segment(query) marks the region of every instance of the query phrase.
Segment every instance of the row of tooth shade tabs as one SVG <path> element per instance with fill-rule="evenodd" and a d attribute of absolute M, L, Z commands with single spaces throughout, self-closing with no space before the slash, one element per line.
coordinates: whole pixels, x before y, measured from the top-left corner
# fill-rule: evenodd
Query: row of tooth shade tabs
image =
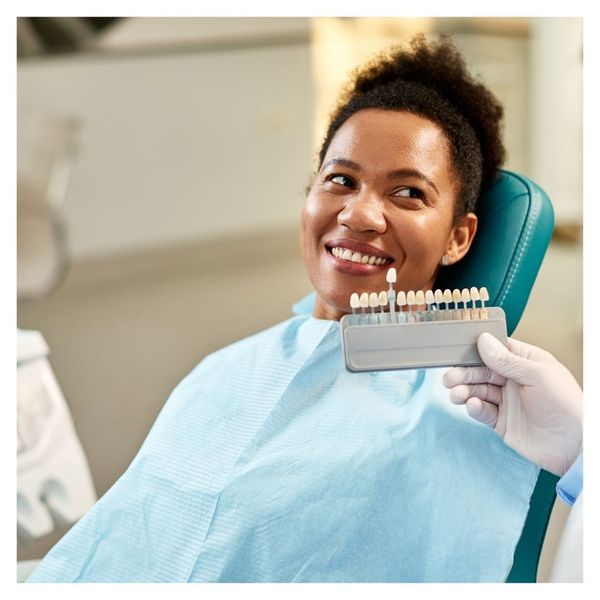
<path fill-rule="evenodd" d="M 485 287 L 480 288 L 472 287 L 473 288 L 456 289 L 417 291 L 400 291 L 396 294 L 393 290 L 358 294 L 352 293 L 350 299 L 350 306 L 354 314 L 357 309 L 362 309 L 363 314 L 367 308 L 375 309 L 379 307 L 383 308 L 389 306 L 391 310 L 395 303 L 401 311 L 406 307 L 410 310 L 414 307 L 424 306 L 429 311 L 434 304 L 439 311 L 441 303 L 448 309 L 452 303 L 456 309 L 461 303 L 466 310 L 468 302 L 472 303 L 471 308 L 476 308 L 476 302 L 480 302 L 482 309 L 489 300 L 489 293 Z"/>

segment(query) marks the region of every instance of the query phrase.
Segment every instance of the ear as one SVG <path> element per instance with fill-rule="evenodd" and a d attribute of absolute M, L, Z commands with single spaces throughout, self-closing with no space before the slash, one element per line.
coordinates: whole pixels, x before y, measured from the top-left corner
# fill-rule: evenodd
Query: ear
<path fill-rule="evenodd" d="M 463 258 L 467 253 L 471 245 L 477 230 L 477 225 L 478 221 L 477 217 L 474 213 L 470 212 L 460 218 L 459 222 L 452 227 L 447 247 L 446 253 L 450 259 L 450 264 L 454 264 Z"/>

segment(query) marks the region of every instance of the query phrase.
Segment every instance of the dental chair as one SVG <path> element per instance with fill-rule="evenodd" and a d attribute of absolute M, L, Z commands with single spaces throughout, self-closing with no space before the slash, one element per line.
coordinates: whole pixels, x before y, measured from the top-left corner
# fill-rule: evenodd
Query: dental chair
<path fill-rule="evenodd" d="M 463 289 L 474 286 L 487 288 L 490 295 L 489 306 L 501 306 L 506 314 L 508 336 L 513 333 L 521 317 L 551 238 L 554 224 L 554 214 L 549 198 L 541 188 L 525 177 L 502 169 L 493 186 L 483 194 L 478 203 L 478 230 L 469 253 L 459 263 L 440 269 L 435 288 Z M 558 477 L 541 469 L 530 502 L 530 506 L 519 543 L 516 548 L 512 567 L 506 582 L 535 582 L 540 555 L 546 531 L 556 496 L 555 489 Z M 316 296 L 314 292 L 298 302 L 293 308 L 296 313 L 311 313 Z"/>
<path fill-rule="evenodd" d="M 454 289 L 474 286 L 486 286 L 490 295 L 490 305 L 502 307 L 506 314 L 508 335 L 512 334 L 520 320 L 552 235 L 554 220 L 553 210 L 549 198 L 542 189 L 526 177 L 507 171 L 501 171 L 497 182 L 481 196 L 478 205 L 478 230 L 469 253 L 459 262 L 452 266 L 440 269 L 436 287 Z M 535 582 L 543 542 L 555 498 L 555 486 L 559 478 L 541 469 L 530 502 L 530 507 L 519 542 L 516 548 L 512 568 L 506 582 Z"/>

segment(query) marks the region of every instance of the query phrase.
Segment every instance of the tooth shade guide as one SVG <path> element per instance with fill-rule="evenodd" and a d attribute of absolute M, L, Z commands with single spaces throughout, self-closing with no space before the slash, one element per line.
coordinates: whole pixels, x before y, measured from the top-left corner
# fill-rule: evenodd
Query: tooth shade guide
<path fill-rule="evenodd" d="M 420 290 L 415 293 L 415 304 L 418 306 L 424 306 L 425 304 L 425 296 L 423 291 L 421 290 Z"/>
<path fill-rule="evenodd" d="M 484 332 L 490 332 L 506 346 L 508 342 L 505 315 L 500 307 L 490 307 L 484 310 L 485 320 L 477 319 L 477 311 L 467 310 L 465 316 L 457 319 L 453 316 L 464 311 L 444 310 L 438 311 L 434 309 L 422 318 L 423 312 L 417 311 L 399 312 L 397 321 L 391 321 L 379 314 L 374 317 L 362 318 L 357 327 L 349 314 L 341 319 L 340 326 L 345 363 L 349 371 L 367 371 L 426 368 L 430 367 L 475 366 L 481 365 L 481 358 L 477 350 L 476 339 Z"/>
<path fill-rule="evenodd" d="M 446 304 L 446 308 L 449 308 L 448 304 L 452 303 L 452 292 L 450 289 L 446 289 L 443 293 L 444 303 Z"/>
<path fill-rule="evenodd" d="M 435 293 L 431 290 L 427 290 L 425 293 L 425 302 L 427 306 L 431 305 L 435 303 L 434 294 Z"/>
<path fill-rule="evenodd" d="M 483 287 L 479 289 L 479 293 L 482 309 L 485 305 L 485 302 L 489 301 L 489 294 L 487 288 Z"/>
<path fill-rule="evenodd" d="M 397 304 L 401 311 L 403 310 L 404 306 L 408 305 L 407 304 L 407 302 L 406 293 L 402 290 L 398 292 L 397 297 Z"/>
<path fill-rule="evenodd" d="M 396 313 L 395 306 L 396 294 L 393 285 L 397 279 L 397 275 L 395 267 L 391 267 L 386 274 L 386 280 L 388 284 L 387 300 L 389 305 L 390 318 L 390 322 L 395 322 L 396 318 L 395 313 Z"/>
<path fill-rule="evenodd" d="M 455 305 L 456 309 L 458 306 L 458 304 L 461 300 L 461 294 L 460 290 L 456 289 L 455 288 L 452 292 L 452 300 Z"/>
<path fill-rule="evenodd" d="M 369 296 L 369 305 L 372 309 L 379 306 L 379 298 L 377 293 L 376 292 L 372 292 Z"/>
<path fill-rule="evenodd" d="M 365 313 L 365 309 L 368 308 L 369 302 L 369 296 L 367 292 L 365 292 L 360 295 L 359 301 L 360 299 L 360 306 L 362 309 L 363 314 Z"/>
<path fill-rule="evenodd" d="M 464 288 L 461 292 L 461 298 L 463 305 L 463 313 L 466 313 L 467 309 L 467 305 L 470 300 L 470 294 L 468 289 Z"/>
<path fill-rule="evenodd" d="M 491 308 L 491 314 L 483 303 L 489 299 L 489 294 L 486 288 L 473 288 L 468 288 L 449 290 L 410 290 L 406 292 L 402 290 L 395 292 L 393 288 L 389 291 L 354 293 L 350 295 L 350 305 L 352 309 L 352 314 L 358 314 L 357 309 L 361 307 L 363 315 L 367 315 L 365 309 L 370 307 L 369 315 L 365 317 L 355 316 L 354 325 L 381 324 L 459 321 L 476 321 L 491 318 L 497 318 L 497 308 Z M 481 300 L 481 307 L 477 308 L 477 299 Z M 389 318 L 385 305 L 389 305 Z M 445 304 L 445 309 L 440 308 L 439 304 Z"/>

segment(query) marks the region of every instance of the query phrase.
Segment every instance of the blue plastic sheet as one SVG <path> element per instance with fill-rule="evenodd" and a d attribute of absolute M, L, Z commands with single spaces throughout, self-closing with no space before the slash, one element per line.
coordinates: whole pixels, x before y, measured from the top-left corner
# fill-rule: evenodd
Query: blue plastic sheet
<path fill-rule="evenodd" d="M 504 581 L 510 570 L 514 554 L 539 469 L 505 446 L 494 431 L 469 418 L 463 407 L 452 405 L 440 380 L 445 369 L 366 373 L 348 373 L 343 364 L 338 323 L 302 315 L 208 356 L 175 388 L 131 466 L 97 504 L 50 552 L 28 581 L 93 582 L 243 581 L 382 582 Z"/>

